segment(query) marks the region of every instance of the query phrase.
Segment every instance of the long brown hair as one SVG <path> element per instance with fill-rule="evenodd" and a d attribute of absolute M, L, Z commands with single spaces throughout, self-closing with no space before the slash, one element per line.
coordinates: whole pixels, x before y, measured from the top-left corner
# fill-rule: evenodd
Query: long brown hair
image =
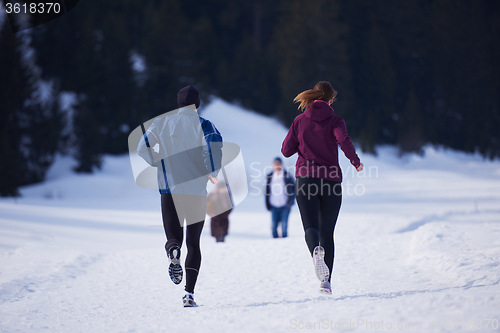
<path fill-rule="evenodd" d="M 322 100 L 328 103 L 333 97 L 334 101 L 338 93 L 333 88 L 329 82 L 325 81 L 319 81 L 313 89 L 307 90 L 297 95 L 294 99 L 294 103 L 300 102 L 301 103 L 298 108 L 302 111 L 306 109 L 309 104 L 316 100 Z"/>

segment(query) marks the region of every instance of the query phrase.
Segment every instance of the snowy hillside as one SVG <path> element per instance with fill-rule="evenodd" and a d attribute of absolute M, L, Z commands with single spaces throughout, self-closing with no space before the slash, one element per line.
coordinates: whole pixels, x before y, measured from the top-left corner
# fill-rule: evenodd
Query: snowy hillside
<path fill-rule="evenodd" d="M 67 157 L 59 157 L 44 183 L 22 188 L 22 199 L 0 199 L 0 332 L 287 332 L 305 329 L 310 331 L 407 330 L 440 332 L 463 331 L 500 332 L 500 161 L 484 161 L 478 156 L 427 147 L 424 156 L 411 155 L 399 158 L 394 147 L 380 147 L 376 157 L 359 153 L 366 171 L 356 174 L 344 156 L 340 157 L 344 175 L 344 199 L 335 234 L 336 254 L 332 297 L 321 295 L 304 240 L 300 218 L 295 205 L 289 221 L 289 238 L 271 239 L 270 220 L 261 191 L 265 172 L 278 152 L 287 130 L 275 120 L 214 100 L 201 114 L 216 124 L 226 140 L 240 145 L 250 185 L 247 199 L 230 214 L 230 233 L 225 244 L 214 243 L 207 220 L 202 237 L 203 260 L 195 295 L 199 308 L 182 309 L 183 284 L 176 286 L 169 279 L 163 246 L 165 241 L 157 192 L 135 186 L 128 156 L 105 157 L 102 170 L 92 175 L 76 175 L 70 171 L 74 161 Z M 293 167 L 295 159 L 286 159 L 285 166 Z"/>

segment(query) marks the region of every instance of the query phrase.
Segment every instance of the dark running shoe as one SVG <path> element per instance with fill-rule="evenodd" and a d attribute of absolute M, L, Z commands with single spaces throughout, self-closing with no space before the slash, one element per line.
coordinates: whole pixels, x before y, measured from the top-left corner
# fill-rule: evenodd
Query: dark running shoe
<path fill-rule="evenodd" d="M 174 284 L 180 284 L 182 280 L 183 276 L 183 270 L 181 265 L 180 264 L 180 248 L 177 246 L 172 246 L 168 251 L 167 255 L 170 261 L 169 270 L 169 275 L 171 279 Z"/>

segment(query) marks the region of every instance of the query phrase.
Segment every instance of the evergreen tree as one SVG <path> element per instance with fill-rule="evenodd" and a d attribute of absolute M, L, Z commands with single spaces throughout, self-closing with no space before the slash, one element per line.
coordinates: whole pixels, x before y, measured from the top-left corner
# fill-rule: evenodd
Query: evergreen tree
<path fill-rule="evenodd" d="M 44 77 L 56 78 L 62 90 L 76 92 L 79 97 L 73 120 L 76 142 L 75 156 L 80 164 L 75 168 L 79 172 L 92 172 L 93 167 L 100 167 L 101 156 L 105 153 L 117 154 L 126 152 L 128 130 L 137 124 L 137 116 L 134 109 L 134 95 L 135 89 L 130 58 L 130 54 L 133 49 L 133 44 L 129 34 L 129 8 L 137 8 L 131 1 L 117 3 L 92 3 L 84 2 L 66 15 L 45 25 L 36 32 L 37 49 L 39 53 L 40 64 L 44 71 Z M 53 57 L 54 53 L 59 61 L 54 63 Z"/>
<path fill-rule="evenodd" d="M 55 100 L 53 90 L 48 88 L 49 83 L 42 82 L 35 62 L 36 58 L 32 56 L 30 41 L 31 35 L 29 30 L 15 34 L 11 33 L 5 21 L 0 33 L 0 45 L 2 49 L 0 53 L 1 71 L 10 80 L 5 80 L 0 90 L 0 99 L 1 137 L 0 141 L 2 158 L 1 171 L 4 176 L 0 186 L 0 196 L 18 196 L 18 186 L 39 182 L 44 180 L 46 172 L 52 163 L 57 150 L 60 137 L 62 118 Z M 39 91 L 44 88 L 44 97 Z M 46 87 L 40 87 L 43 83 Z"/>
<path fill-rule="evenodd" d="M 409 91 L 407 103 L 398 121 L 398 140 L 400 151 L 400 153 L 413 152 L 421 153 L 421 148 L 425 141 L 423 134 L 423 119 L 419 104 L 413 84 L 412 84 Z"/>
<path fill-rule="evenodd" d="M 12 33 L 8 24 L 8 20 L 4 19 L 3 24 L 0 30 L 0 75 L 3 79 L 0 89 L 0 153 L 1 157 L 0 170 L 0 196 L 19 196 L 18 187 L 24 184 L 24 173 L 26 170 L 25 161 L 20 150 L 21 140 L 21 134 L 19 130 L 19 114 L 23 108 L 24 103 L 29 96 L 28 81 L 28 77 L 25 67 L 22 62 L 21 46 L 23 44 L 19 36 Z"/>
<path fill-rule="evenodd" d="M 349 69 L 347 50 L 347 37 L 348 27 L 340 18 L 342 8 L 340 2 L 324 1 L 320 0 L 308 1 L 294 0 L 287 3 L 283 13 L 280 17 L 271 51 L 276 60 L 279 81 L 277 83 L 280 88 L 279 101 L 277 115 L 289 125 L 299 112 L 292 102 L 297 94 L 314 86 L 319 81 L 328 79 L 339 93 L 339 100 L 338 105 L 340 109 L 348 108 L 352 102 L 352 98 L 349 93 L 351 89 L 351 73 Z"/>

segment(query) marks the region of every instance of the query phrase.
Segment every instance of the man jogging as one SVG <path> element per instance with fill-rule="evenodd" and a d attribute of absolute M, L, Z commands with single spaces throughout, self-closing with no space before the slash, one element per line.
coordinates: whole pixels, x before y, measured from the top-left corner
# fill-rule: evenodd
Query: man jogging
<path fill-rule="evenodd" d="M 176 284 L 180 284 L 183 277 L 183 271 L 180 261 L 184 232 L 184 220 L 186 227 L 186 239 L 187 253 L 185 261 L 186 281 L 185 289 L 186 294 L 183 298 L 184 307 L 196 306 L 194 299 L 194 290 L 201 263 L 200 237 L 203 229 L 205 219 L 207 194 L 206 187 L 208 180 L 215 184 L 222 160 L 222 138 L 218 130 L 209 120 L 199 117 L 197 110 L 200 104 L 200 95 L 197 89 L 192 86 L 186 86 L 179 91 L 177 100 L 179 109 L 156 118 L 145 132 L 138 145 L 138 154 L 150 164 L 157 167 L 158 184 L 161 197 L 162 218 L 167 240 L 165 247 L 170 262 L 169 273 L 171 280 Z"/>

